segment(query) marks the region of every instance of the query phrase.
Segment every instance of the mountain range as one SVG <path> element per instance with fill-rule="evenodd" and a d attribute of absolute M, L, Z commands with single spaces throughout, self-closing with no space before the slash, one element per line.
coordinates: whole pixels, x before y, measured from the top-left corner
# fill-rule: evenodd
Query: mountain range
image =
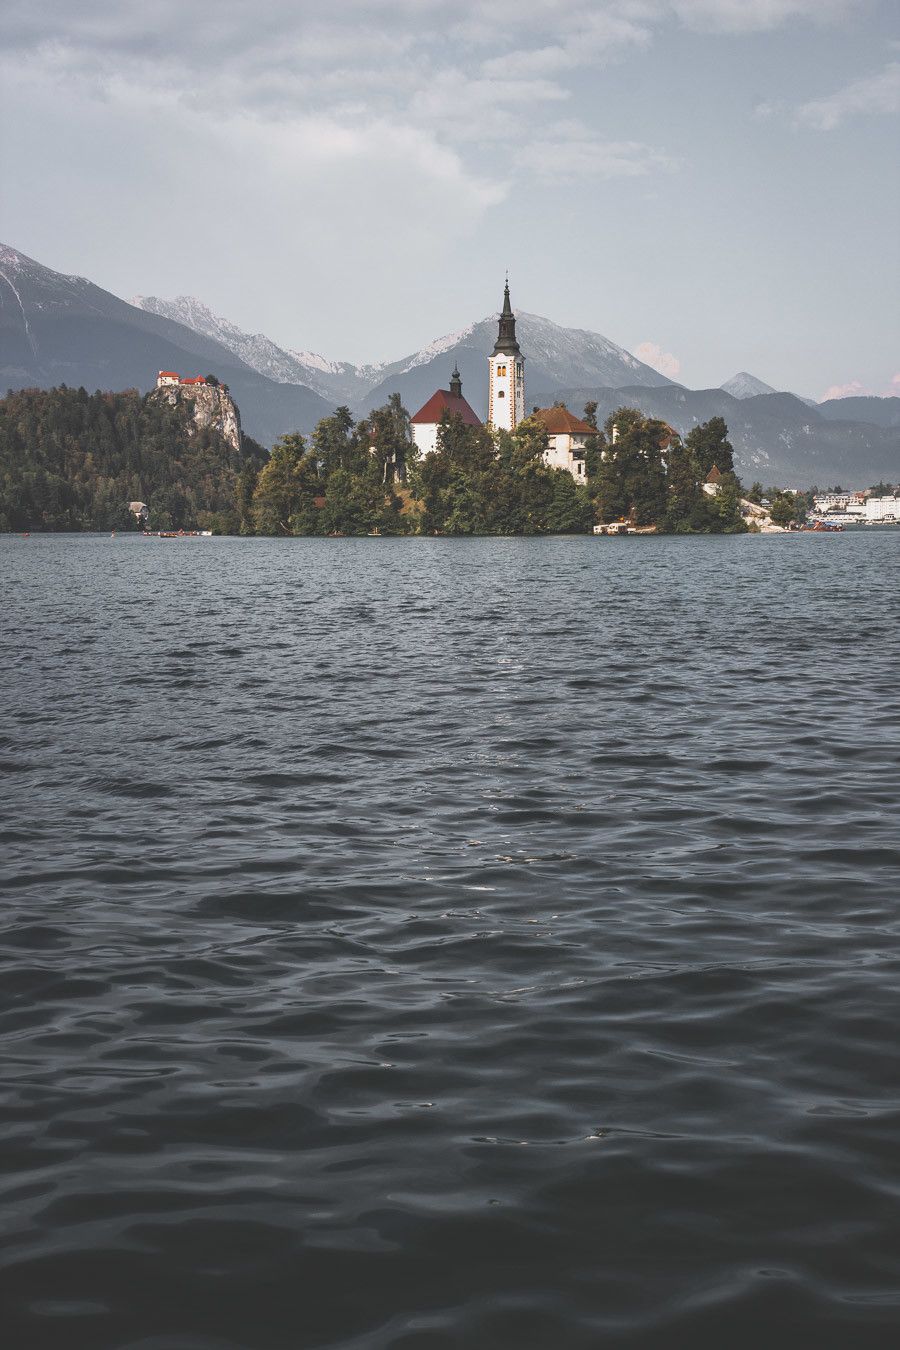
<path fill-rule="evenodd" d="M 152 388 L 159 368 L 194 374 L 212 373 L 230 386 L 249 434 L 268 446 L 284 431 L 310 431 L 318 419 L 343 402 L 359 417 L 397 391 L 413 412 L 438 388 L 446 388 L 453 365 L 458 364 L 467 400 L 482 418 L 486 413 L 486 359 L 496 336 L 496 315 L 491 315 L 396 361 L 363 365 L 331 360 L 310 351 L 283 348 L 263 334 L 249 334 L 192 296 L 170 300 L 138 295 L 130 304 L 86 279 L 56 272 L 10 247 L 0 245 L 0 388 L 47 387 L 63 383 L 95 389 Z M 659 373 L 610 340 L 590 331 L 564 328 L 543 317 L 518 310 L 516 331 L 526 357 L 527 405 L 544 405 L 562 398 L 578 411 L 587 399 L 597 400 L 600 419 L 624 403 L 664 419 L 682 433 L 713 415 L 723 415 L 730 429 L 739 471 L 747 478 L 800 485 L 840 481 L 859 486 L 900 476 L 900 398 L 855 397 L 819 404 L 776 390 L 748 372 L 740 372 L 719 389 L 689 390 Z"/>
<path fill-rule="evenodd" d="M 359 416 L 385 401 L 390 393 L 400 392 L 405 405 L 415 412 L 439 386 L 446 384 L 454 362 L 458 364 L 470 404 L 483 418 L 488 411 L 484 361 L 496 338 L 497 314 L 433 341 L 424 348 L 394 362 L 363 366 L 331 361 L 311 352 L 282 349 L 263 334 L 246 334 L 228 320 L 217 316 L 196 297 L 181 296 L 170 302 L 156 297 L 136 296 L 132 303 L 146 312 L 186 325 L 217 341 L 267 377 L 281 381 L 304 384 L 326 398 L 345 403 Z M 528 361 L 528 390 L 531 398 L 543 401 L 576 373 L 579 382 L 613 385 L 665 386 L 671 381 L 607 339 L 587 331 L 564 328 L 542 317 L 517 311 L 517 334 Z"/>
<path fill-rule="evenodd" d="M 0 245 L 0 389 L 31 387 L 47 388 L 61 384 L 116 391 L 135 387 L 144 393 L 154 386 L 159 368 L 195 374 L 212 373 L 229 385 L 250 435 L 268 445 L 287 429 L 308 428 L 332 410 L 332 404 L 304 385 L 279 383 L 261 374 L 218 342 L 188 326 L 134 307 L 84 278 L 57 273 L 12 248 Z"/>

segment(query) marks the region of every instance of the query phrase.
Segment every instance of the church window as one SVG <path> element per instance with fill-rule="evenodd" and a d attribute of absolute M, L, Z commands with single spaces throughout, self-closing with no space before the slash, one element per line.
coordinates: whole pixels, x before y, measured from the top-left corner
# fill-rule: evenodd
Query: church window
<path fill-rule="evenodd" d="M 505 397 L 505 392 L 503 389 L 499 389 L 501 390 L 498 390 L 498 397 L 501 398 Z"/>
<path fill-rule="evenodd" d="M 498 365 L 497 370 L 497 377 L 505 377 L 507 373 L 506 365 Z"/>

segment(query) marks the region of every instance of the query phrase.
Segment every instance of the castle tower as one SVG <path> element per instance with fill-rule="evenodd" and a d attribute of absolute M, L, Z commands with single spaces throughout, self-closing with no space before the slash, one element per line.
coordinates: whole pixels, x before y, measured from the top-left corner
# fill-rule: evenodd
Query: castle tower
<path fill-rule="evenodd" d="M 489 398 L 488 423 L 492 428 L 512 431 L 525 416 L 524 358 L 521 353 L 515 331 L 515 317 L 511 307 L 508 280 L 504 292 L 504 302 L 499 321 L 498 336 L 489 360 Z"/>

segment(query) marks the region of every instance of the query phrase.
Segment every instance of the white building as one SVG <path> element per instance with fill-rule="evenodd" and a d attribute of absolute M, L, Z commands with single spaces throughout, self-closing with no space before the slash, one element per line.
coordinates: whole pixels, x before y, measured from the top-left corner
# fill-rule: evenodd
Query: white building
<path fill-rule="evenodd" d="M 883 521 L 892 522 L 900 522 L 900 496 L 885 496 L 883 497 L 869 497 L 865 503 L 865 519 L 867 523 Z"/>
<path fill-rule="evenodd" d="M 596 435 L 596 429 L 578 418 L 562 405 L 550 408 L 536 409 L 532 415 L 543 423 L 548 435 L 548 447 L 544 457 L 546 463 L 549 467 L 567 469 L 579 484 L 586 482 L 585 451 L 590 437 Z"/>
<path fill-rule="evenodd" d="M 167 371 L 158 371 L 157 388 L 166 386 L 179 385 L 181 381 L 181 377 L 177 372 Z"/>
<path fill-rule="evenodd" d="M 707 478 L 702 485 L 703 492 L 714 497 L 720 493 L 721 489 L 721 481 L 722 473 L 714 463 Z"/>
<path fill-rule="evenodd" d="M 465 425 L 481 427 L 482 423 L 464 397 L 458 368 L 454 368 L 449 390 L 437 390 L 410 420 L 413 439 L 422 455 L 433 453 L 437 448 L 438 433 L 442 417 L 446 414 L 458 414 Z"/>
<path fill-rule="evenodd" d="M 525 416 L 525 390 L 524 361 L 515 334 L 515 319 L 510 302 L 508 280 L 504 292 L 504 302 L 499 321 L 498 336 L 492 353 L 489 358 L 489 391 L 488 424 L 492 428 L 513 431 Z"/>

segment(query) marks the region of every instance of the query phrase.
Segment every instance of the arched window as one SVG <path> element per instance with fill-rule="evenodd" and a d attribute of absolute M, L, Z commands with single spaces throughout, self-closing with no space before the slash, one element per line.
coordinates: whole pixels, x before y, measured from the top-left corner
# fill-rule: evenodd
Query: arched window
<path fill-rule="evenodd" d="M 499 389 L 501 390 L 498 390 L 498 397 L 501 398 L 505 397 L 505 392 L 503 389 Z"/>

